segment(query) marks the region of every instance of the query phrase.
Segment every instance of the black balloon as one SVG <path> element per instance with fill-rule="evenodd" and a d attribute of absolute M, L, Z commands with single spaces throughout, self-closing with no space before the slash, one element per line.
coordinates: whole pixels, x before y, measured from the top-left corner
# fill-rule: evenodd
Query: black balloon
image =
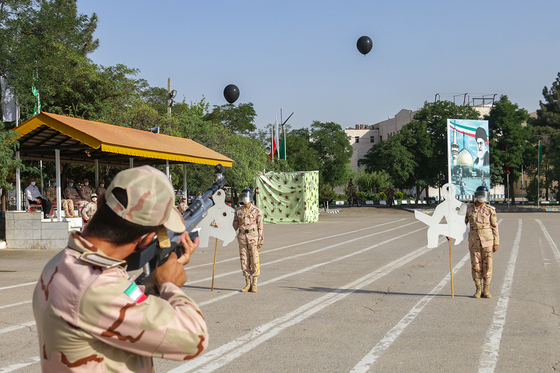
<path fill-rule="evenodd" d="M 357 44 L 357 48 L 364 56 L 370 52 L 373 46 L 373 43 L 371 39 L 367 36 L 363 36 L 358 39 Z"/>
<path fill-rule="evenodd" d="M 232 104 L 238 99 L 239 95 L 239 90 L 237 86 L 232 84 L 229 85 L 224 88 L 224 96 L 227 102 L 231 104 Z"/>

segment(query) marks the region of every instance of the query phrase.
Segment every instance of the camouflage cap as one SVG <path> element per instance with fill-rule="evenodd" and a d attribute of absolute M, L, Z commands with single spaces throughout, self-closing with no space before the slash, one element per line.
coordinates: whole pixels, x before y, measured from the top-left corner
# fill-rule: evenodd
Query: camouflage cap
<path fill-rule="evenodd" d="M 133 223 L 144 226 L 157 226 L 162 225 L 173 232 L 180 233 L 185 230 L 185 223 L 180 213 L 174 206 L 174 191 L 170 182 L 164 173 L 148 165 L 124 170 L 117 174 L 109 186 L 106 192 L 105 197 L 107 205 L 118 215 L 124 219 Z M 128 204 L 125 208 L 112 193 L 114 188 L 121 188 L 126 191 L 128 199 Z"/>

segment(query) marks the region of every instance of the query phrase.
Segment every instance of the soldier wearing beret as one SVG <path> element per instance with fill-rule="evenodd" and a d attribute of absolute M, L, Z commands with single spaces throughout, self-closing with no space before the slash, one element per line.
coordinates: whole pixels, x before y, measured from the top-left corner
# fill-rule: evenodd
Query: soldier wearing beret
<path fill-rule="evenodd" d="M 476 286 L 476 291 L 473 297 L 478 298 L 482 297 L 491 298 L 489 288 L 492 277 L 493 263 L 493 252 L 498 251 L 499 237 L 497 218 L 495 208 L 487 204 L 489 194 L 487 186 L 479 186 L 475 192 L 475 203 L 468 206 L 465 218 L 465 223 L 470 225 L 469 232 L 469 247 L 472 269 L 472 276 Z"/>
<path fill-rule="evenodd" d="M 193 243 L 185 230 L 185 222 L 173 205 L 175 191 L 164 173 L 150 166 L 143 166 L 119 172 L 100 201 L 98 210 L 82 233 L 72 232 L 65 249 L 50 260 L 43 270 L 33 295 L 33 310 L 37 326 L 42 372 L 153 372 L 153 357 L 184 361 L 198 356 L 208 345 L 208 329 L 199 307 L 180 289 L 186 281 L 185 266 L 198 244 L 198 237 Z M 153 240 L 157 232 L 163 228 L 179 233 L 184 232 L 180 237 L 185 254 L 178 258 L 173 252 L 164 264 L 158 267 L 154 280 L 161 296 L 145 295 L 142 287 L 137 285 L 126 271 L 127 259 L 132 253 L 145 249 Z"/>

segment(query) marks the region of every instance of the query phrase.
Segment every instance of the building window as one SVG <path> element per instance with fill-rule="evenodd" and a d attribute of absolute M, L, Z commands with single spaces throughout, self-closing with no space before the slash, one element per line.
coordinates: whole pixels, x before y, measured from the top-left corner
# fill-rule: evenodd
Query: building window
<path fill-rule="evenodd" d="M 374 140 L 374 136 L 370 136 L 370 143 L 374 143 L 375 141 Z"/>
<path fill-rule="evenodd" d="M 381 135 L 380 137 L 380 141 L 383 141 L 383 137 Z"/>
<path fill-rule="evenodd" d="M 356 136 L 355 139 L 355 143 L 359 143 L 359 136 Z"/>

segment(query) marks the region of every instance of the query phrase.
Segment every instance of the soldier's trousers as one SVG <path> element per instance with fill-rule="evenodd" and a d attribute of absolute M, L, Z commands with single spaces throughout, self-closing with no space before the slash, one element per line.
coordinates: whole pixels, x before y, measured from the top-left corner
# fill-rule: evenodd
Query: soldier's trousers
<path fill-rule="evenodd" d="M 469 247 L 472 269 L 472 276 L 473 280 L 482 279 L 489 284 L 492 278 L 493 256 L 492 246 L 484 247 L 478 245 L 474 245 L 470 244 Z"/>
<path fill-rule="evenodd" d="M 258 251 L 256 242 L 254 243 L 242 242 L 246 240 L 243 240 L 238 238 L 241 267 L 244 276 L 246 277 L 251 276 L 256 277 L 260 275 L 259 251 Z"/>

